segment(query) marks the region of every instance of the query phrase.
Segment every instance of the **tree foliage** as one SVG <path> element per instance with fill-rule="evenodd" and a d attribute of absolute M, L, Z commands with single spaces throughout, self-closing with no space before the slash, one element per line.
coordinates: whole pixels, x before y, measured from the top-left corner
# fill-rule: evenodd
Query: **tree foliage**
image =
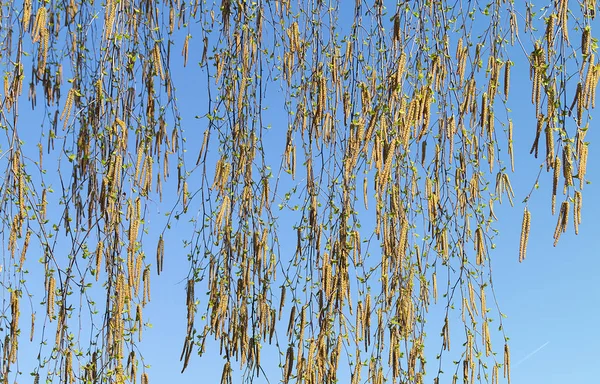
<path fill-rule="evenodd" d="M 493 295 L 490 264 L 493 245 L 494 204 L 515 198 L 508 175 L 514 170 L 513 141 L 527 139 L 514 133 L 509 106 L 510 74 L 530 74 L 532 108 L 538 127 L 514 126 L 536 137 L 530 149 L 542 168 L 534 184 L 547 172 L 552 182 L 552 213 L 558 203 L 555 245 L 571 217 L 578 232 L 588 147 L 585 138 L 599 74 L 591 28 L 597 7 L 594 0 L 555 0 L 536 6 L 507 0 L 473 1 L 272 1 L 27 0 L 1 2 L 0 57 L 4 79 L 0 120 L 5 137 L 0 144 L 5 171 L 0 189 L 3 250 L 2 362 L 0 375 L 5 383 L 17 381 L 21 347 L 29 337 L 21 311 L 31 314 L 31 341 L 40 345 L 33 376 L 47 382 L 123 383 L 150 380 L 138 345 L 144 326 L 143 309 L 151 303 L 150 282 L 170 260 L 165 248 L 166 231 L 175 220 L 191 221 L 184 250 L 188 254 L 187 329 L 181 357 L 184 370 L 195 353 L 219 353 L 224 357 L 223 384 L 275 372 L 284 383 L 332 383 L 350 376 L 352 383 L 423 382 L 425 375 L 439 383 L 444 370 L 460 382 L 495 382 L 510 375 L 508 343 Z M 206 78 L 205 88 L 196 91 L 202 101 L 198 125 L 185 128 L 196 140 L 185 140 L 173 76 L 189 64 L 187 56 L 197 57 L 197 68 L 186 68 L 189 75 Z M 428 312 L 431 305 L 441 308 L 439 349 L 425 348 Z M 531 222 L 526 196 L 519 258 L 524 260 Z M 40 128 L 24 125 L 21 121 L 31 107 L 42 120 Z M 160 228 L 148 229 L 158 206 L 169 213 Z M 279 366 L 269 366 L 260 356 L 269 349 L 280 352 Z M 500 327 L 501 340 L 492 346 L 491 328 Z"/>

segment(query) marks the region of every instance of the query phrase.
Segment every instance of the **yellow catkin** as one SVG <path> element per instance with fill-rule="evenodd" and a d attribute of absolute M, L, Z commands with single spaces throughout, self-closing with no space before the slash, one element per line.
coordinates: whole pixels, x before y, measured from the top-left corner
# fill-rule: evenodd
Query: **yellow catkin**
<path fill-rule="evenodd" d="M 598 83 L 600 68 L 600 64 L 596 64 L 594 67 L 592 85 L 591 91 L 590 98 L 592 104 L 592 108 L 595 108 L 596 92 L 597 87 Z"/>
<path fill-rule="evenodd" d="M 489 330 L 489 323 L 486 318 L 485 320 L 484 318 L 482 325 L 482 342 L 484 343 L 486 356 L 490 356 L 492 352 L 492 348 L 490 335 Z"/>
<path fill-rule="evenodd" d="M 134 178 L 134 183 L 137 185 L 141 185 L 141 182 L 140 177 L 142 169 L 141 168 L 145 145 L 141 142 L 138 147 L 136 159 L 136 164 L 134 169 L 135 173 Z"/>
<path fill-rule="evenodd" d="M 32 32 L 32 42 L 35 43 L 41 40 L 42 35 L 42 31 L 47 30 L 47 9 L 44 7 L 40 7 L 36 15 Z"/>
<path fill-rule="evenodd" d="M 479 313 L 476 305 L 475 298 L 475 292 L 472 283 L 469 281 L 468 283 L 469 297 L 470 306 L 473 310 L 476 315 L 480 314 Z"/>
<path fill-rule="evenodd" d="M 145 174 L 144 176 L 145 180 L 143 188 L 144 196 L 145 196 L 150 192 L 152 184 L 152 172 L 153 160 L 151 156 L 147 156 L 145 161 L 144 164 L 145 164 L 144 168 Z"/>
<path fill-rule="evenodd" d="M 547 22 L 547 27 L 545 32 L 545 36 L 547 41 L 548 47 L 548 55 L 550 55 L 551 49 L 553 47 L 554 43 L 554 30 L 556 22 L 556 14 L 552 14 L 548 17 Z"/>
<path fill-rule="evenodd" d="M 432 275 L 432 291 L 434 302 L 437 303 L 437 296 L 438 298 L 437 289 L 437 275 L 435 271 Z"/>
<path fill-rule="evenodd" d="M 512 61 L 506 61 L 504 65 L 504 93 L 505 99 L 508 99 L 509 92 L 510 86 L 510 69 L 512 65 Z"/>
<path fill-rule="evenodd" d="M 486 286 L 482 285 L 480 287 L 480 297 L 481 305 L 482 315 L 486 313 L 487 311 L 487 307 L 485 291 L 485 287 Z"/>
<path fill-rule="evenodd" d="M 565 189 L 568 187 L 573 185 L 573 170 L 572 161 L 571 148 L 569 145 L 565 145 L 563 149 L 563 169 L 564 183 Z"/>
<path fill-rule="evenodd" d="M 189 40 L 191 36 L 188 33 L 185 38 L 182 50 L 183 62 L 184 67 L 186 67 L 188 58 L 189 46 Z"/>
<path fill-rule="evenodd" d="M 115 120 L 115 124 L 119 126 L 121 128 L 121 132 L 124 133 L 127 129 L 126 123 L 121 119 L 117 117 Z"/>
<path fill-rule="evenodd" d="M 25 0 L 24 3 L 23 7 L 23 11 L 22 22 L 23 30 L 26 31 L 29 29 L 30 19 L 31 18 L 32 2 L 31 0 Z"/>
<path fill-rule="evenodd" d="M 143 274 L 144 293 L 143 294 L 143 303 L 147 303 L 151 300 L 150 289 L 150 271 L 149 267 L 146 267 Z"/>
<path fill-rule="evenodd" d="M 508 151 L 511 163 L 511 169 L 514 173 L 515 168 L 514 165 L 514 161 L 513 140 L 513 123 L 511 119 L 508 124 Z"/>
<path fill-rule="evenodd" d="M 116 16 L 117 0 L 107 0 L 105 7 L 105 22 L 104 35 L 106 39 L 112 38 L 113 33 L 113 28 Z"/>
<path fill-rule="evenodd" d="M 525 260 L 526 254 L 526 250 L 529 237 L 530 227 L 530 213 L 526 206 L 524 211 L 520 241 L 519 261 L 522 262 Z"/>
<path fill-rule="evenodd" d="M 104 245 L 102 241 L 99 241 L 97 246 L 96 249 L 96 281 L 98 281 L 101 268 L 101 267 L 103 252 Z"/>
<path fill-rule="evenodd" d="M 184 181 L 183 186 L 182 196 L 183 200 L 183 207 L 184 211 L 187 210 L 188 200 L 189 193 L 188 192 L 188 185 L 187 181 Z"/>
<path fill-rule="evenodd" d="M 68 92 L 63 111 L 61 114 L 60 119 L 64 121 L 64 128 L 66 128 L 70 116 L 74 98 L 75 94 L 75 91 L 72 87 Z"/>
<path fill-rule="evenodd" d="M 30 336 L 30 342 L 32 342 L 34 337 L 35 329 L 35 312 L 32 312 L 31 315 L 31 319 Z"/>
<path fill-rule="evenodd" d="M 42 191 L 42 195 L 40 207 L 40 213 L 41 219 L 45 221 L 46 215 L 47 199 L 46 194 L 47 196 L 47 190 L 44 188 Z"/>
<path fill-rule="evenodd" d="M 210 134 L 210 130 L 206 130 L 203 135 L 203 140 L 202 144 L 197 161 L 196 165 L 199 165 L 203 159 L 204 156 L 208 147 L 209 136 Z"/>
<path fill-rule="evenodd" d="M 26 258 L 26 253 L 29 245 L 31 234 L 32 233 L 29 229 L 26 234 L 21 253 L 19 268 L 22 268 Z"/>
<path fill-rule="evenodd" d="M 569 45 L 569 38 L 568 33 L 569 29 L 568 22 L 568 15 L 569 11 L 568 0 L 560 0 L 559 4 L 559 21 L 561 28 L 562 36 L 565 42 Z"/>
<path fill-rule="evenodd" d="M 594 64 L 594 54 L 591 54 L 590 56 L 587 73 L 586 74 L 585 80 L 583 84 L 582 90 L 583 108 L 589 109 L 590 105 L 590 99 L 592 91 L 593 83 L 593 74 L 595 65 Z"/>
<path fill-rule="evenodd" d="M 143 261 L 145 257 L 143 252 L 139 252 L 136 259 L 135 271 L 134 288 L 136 297 L 139 297 L 139 294 L 140 280 L 142 276 L 142 271 Z"/>
<path fill-rule="evenodd" d="M 74 382 L 74 376 L 72 364 L 72 351 L 70 350 L 66 352 L 66 354 L 64 372 L 64 381 L 62 382 L 69 384 Z"/>
<path fill-rule="evenodd" d="M 510 384 L 511 380 L 510 371 L 510 352 L 508 344 L 506 343 L 504 347 L 504 378 L 506 378 L 508 382 L 508 384 Z"/>
<path fill-rule="evenodd" d="M 161 54 L 160 50 L 160 46 L 157 42 L 154 46 L 152 54 L 153 59 L 153 63 L 154 69 L 156 74 L 160 76 L 161 80 L 163 81 L 165 80 L 165 76 L 164 67 L 163 69 Z"/>
<path fill-rule="evenodd" d="M 585 180 L 585 177 L 587 169 L 588 146 L 588 145 L 584 143 L 583 143 L 581 147 L 579 155 L 578 176 L 580 184 L 580 188 L 583 188 Z"/>
<path fill-rule="evenodd" d="M 55 288 L 56 290 L 55 284 L 56 284 L 54 276 L 51 276 L 48 283 L 47 292 L 47 314 L 51 322 L 54 316 L 55 294 Z"/>
<path fill-rule="evenodd" d="M 580 191 L 576 191 L 574 197 L 574 223 L 575 233 L 578 234 L 579 230 L 579 225 L 581 222 L 581 214 L 582 196 Z"/>

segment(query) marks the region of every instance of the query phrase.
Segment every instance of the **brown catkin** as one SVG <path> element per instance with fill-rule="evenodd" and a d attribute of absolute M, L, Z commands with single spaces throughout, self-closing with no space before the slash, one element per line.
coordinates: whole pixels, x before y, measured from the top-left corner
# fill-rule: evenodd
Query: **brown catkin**
<path fill-rule="evenodd" d="M 530 213 L 526 207 L 524 211 L 520 241 L 519 261 L 521 262 L 525 260 L 526 254 L 526 250 L 529 237 L 530 227 Z"/>
<path fill-rule="evenodd" d="M 17 338 L 17 333 L 19 330 L 19 320 L 20 314 L 19 301 L 20 291 L 14 289 L 11 293 L 11 326 L 10 324 L 11 331 L 10 335 L 13 340 Z"/>
<path fill-rule="evenodd" d="M 575 104 L 577 104 L 576 117 L 576 121 L 578 126 L 581 126 L 582 122 L 583 114 L 583 87 L 581 83 L 578 83 L 577 86 L 575 96 L 572 104 L 571 109 L 573 108 Z"/>
<path fill-rule="evenodd" d="M 566 231 L 567 224 L 569 211 L 569 202 L 565 200 L 562 204 L 558 215 L 557 222 L 554 234 L 554 246 L 556 246 L 562 233 Z"/>
<path fill-rule="evenodd" d="M 561 210 L 562 215 L 561 220 L 561 231 L 562 233 L 566 232 L 568 222 L 568 218 L 570 209 L 570 205 L 568 201 L 565 201 L 562 203 Z"/>
<path fill-rule="evenodd" d="M 505 99 L 508 99 L 510 84 L 510 70 L 512 65 L 512 61 L 506 61 L 504 65 L 504 93 Z"/>
<path fill-rule="evenodd" d="M 586 26 L 583 30 L 582 34 L 581 47 L 582 55 L 584 58 L 588 56 L 590 52 L 590 30 L 591 30 L 589 26 Z"/>
<path fill-rule="evenodd" d="M 552 215 L 556 214 L 555 213 L 555 207 L 556 197 L 561 166 L 561 160 L 558 156 L 558 154 L 555 158 L 553 166 L 554 168 L 553 174 L 552 195 Z"/>
<path fill-rule="evenodd" d="M 40 61 L 38 64 L 38 70 L 40 74 L 44 72 L 47 60 L 48 55 L 49 43 L 49 36 L 50 34 L 48 30 L 44 28 L 40 33 L 41 35 L 41 43 L 42 56 Z"/>
<path fill-rule="evenodd" d="M 565 145 L 563 149 L 563 169 L 564 183 L 565 189 L 568 187 L 573 185 L 573 170 L 572 161 L 571 148 L 569 145 Z"/>
<path fill-rule="evenodd" d="M 286 288 L 284 283 L 281 287 L 281 291 L 279 309 L 279 319 L 281 319 L 281 316 L 283 308 L 285 304 L 286 292 Z"/>
<path fill-rule="evenodd" d="M 136 319 L 138 331 L 138 341 L 140 341 L 140 343 L 142 339 L 143 323 L 142 307 L 140 304 L 136 304 Z"/>
<path fill-rule="evenodd" d="M 546 158 L 547 170 L 553 167 L 552 163 L 555 157 L 554 140 L 554 131 L 549 120 L 546 125 L 545 131 L 546 145 Z"/>
<path fill-rule="evenodd" d="M 158 240 L 156 257 L 157 259 L 157 273 L 159 276 L 163 269 L 164 253 L 164 240 L 162 235 L 161 235 Z"/>
<path fill-rule="evenodd" d="M 536 107 L 536 111 L 539 111 L 541 102 L 541 91 L 543 83 L 543 79 L 544 77 L 541 69 L 537 69 L 535 81 L 536 86 L 535 91 L 534 99 L 534 103 Z"/>
<path fill-rule="evenodd" d="M 485 245 L 483 233 L 483 229 L 480 227 L 478 227 L 475 232 L 475 243 L 476 257 L 476 261 L 477 265 L 482 265 L 484 261 L 485 257 Z"/>

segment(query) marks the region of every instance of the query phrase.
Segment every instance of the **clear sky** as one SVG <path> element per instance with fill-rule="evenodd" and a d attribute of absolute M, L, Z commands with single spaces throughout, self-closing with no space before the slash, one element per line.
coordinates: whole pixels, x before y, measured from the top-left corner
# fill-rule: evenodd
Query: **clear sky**
<path fill-rule="evenodd" d="M 515 123 L 515 154 L 516 172 L 510 175 L 516 196 L 514 208 L 507 203 L 494 207 L 500 222 L 494 224 L 500 234 L 495 240 L 497 248 L 491 252 L 494 286 L 499 306 L 505 315 L 504 326 L 510 339 L 513 384 L 595 383 L 597 363 L 600 359 L 600 336 L 597 330 L 597 319 L 600 314 L 600 291 L 597 284 L 600 268 L 600 249 L 598 223 L 600 205 L 597 198 L 600 194 L 598 165 L 600 160 L 596 145 L 598 134 L 593 120 L 586 139 L 591 142 L 588 163 L 588 179 L 592 182 L 584 188 L 583 217 L 578 236 L 574 236 L 571 216 L 567 233 L 563 234 L 557 246 L 553 246 L 553 235 L 557 217 L 550 214 L 551 176 L 544 171 L 540 181 L 540 189 L 534 193 L 529 205 L 532 216 L 532 226 L 526 261 L 519 263 L 519 243 L 524 198 L 531 190 L 543 159 L 535 159 L 529 153 L 536 126 L 530 96 L 529 68 L 522 52 L 515 51 L 511 59 L 515 62 L 509 106 L 513 111 L 511 117 Z M 168 255 L 164 274 L 156 282 L 152 305 L 147 313 L 155 328 L 146 332 L 144 344 L 149 347 L 145 352 L 147 360 L 152 364 L 152 376 L 155 382 L 164 383 L 175 379 L 181 383 L 197 383 L 199 375 L 206 382 L 219 382 L 223 362 L 216 356 L 195 357 L 184 374 L 178 375 L 180 364 L 178 360 L 184 333 L 185 320 L 183 316 L 184 300 L 182 293 L 185 287 L 180 268 L 186 269 L 185 259 Z M 204 129 L 203 123 L 193 118 L 204 108 L 202 93 L 187 91 L 188 85 L 196 89 L 188 73 L 197 73 L 195 68 L 177 71 L 176 76 L 187 79 L 188 83 L 179 82 L 180 102 L 184 126 L 187 132 L 197 128 Z M 438 328 L 429 333 L 435 344 L 439 343 Z M 436 364 L 433 353 L 429 359 L 430 371 L 434 373 Z M 178 230 L 167 235 L 173 237 L 182 236 Z M 283 146 L 283 142 L 273 144 L 279 151 Z M 267 381 L 259 377 L 255 382 L 262 383 Z"/>
<path fill-rule="evenodd" d="M 593 119 L 586 139 L 591 142 L 587 179 L 592 182 L 584 188 L 583 217 L 578 236 L 574 236 L 571 216 L 567 233 L 563 234 L 557 246 L 553 246 L 553 235 L 557 217 L 550 214 L 551 176 L 544 171 L 540 181 L 540 189 L 534 193 L 529 205 L 532 216 L 532 226 L 526 261 L 519 263 L 519 243 L 524 198 L 531 190 L 543 159 L 535 159 L 529 153 L 535 130 L 528 64 L 523 52 L 518 47 L 511 58 L 515 63 L 509 105 L 514 123 L 516 172 L 510 175 L 516 196 L 514 208 L 506 203 L 494 209 L 500 221 L 494 225 L 500 232 L 495 240 L 497 248 L 491 252 L 495 293 L 500 308 L 505 315 L 504 326 L 511 340 L 512 384 L 595 383 L 597 363 L 600 359 L 600 335 L 597 330 L 597 319 L 600 314 L 600 291 L 596 282 L 600 268 L 600 244 L 597 240 L 600 234 L 597 223 L 600 212 L 597 196 L 600 196 L 598 164 L 600 160 L 595 143 L 599 137 Z M 184 283 L 177 269 L 185 267 L 185 261 L 170 257 L 160 282 L 161 288 L 155 290 L 152 308 L 148 312 L 155 329 L 146 332 L 145 344 L 152 345 L 160 342 L 160 348 L 149 348 L 145 355 L 152 365 L 152 377 L 158 382 L 167 382 L 173 379 L 178 367 L 185 322 L 182 316 L 165 316 L 165 313 L 180 314 L 184 309 L 183 295 Z M 187 73 L 197 73 L 195 68 L 177 71 L 176 75 L 187 79 L 188 83 L 178 82 L 185 129 L 189 132 L 197 128 L 204 129 L 203 123 L 193 118 L 204 110 L 202 93 L 186 91 L 192 77 Z M 177 381 L 183 383 L 196 383 L 199 375 L 207 382 L 217 382 L 220 378 L 222 363 L 219 357 L 206 356 L 202 359 L 194 358 L 183 376 L 177 376 Z M 430 334 L 435 343 L 439 343 L 438 329 L 432 330 Z M 434 352 L 429 358 L 430 371 L 435 372 Z M 283 149 L 283 143 L 275 140 L 272 146 L 278 150 Z M 174 339 L 166 336 L 179 333 Z M 267 382 L 260 378 L 256 382 Z M 558 204 L 561 200 L 559 191 Z"/>
<path fill-rule="evenodd" d="M 511 105 L 514 111 L 516 172 L 511 176 L 515 195 L 515 207 L 505 204 L 496 207 L 499 235 L 496 239 L 497 248 L 491 252 L 495 290 L 500 308 L 507 317 L 503 323 L 510 339 L 513 384 L 530 384 L 595 383 L 597 363 L 600 359 L 600 335 L 597 330 L 597 320 L 600 315 L 600 291 L 597 284 L 600 268 L 600 248 L 598 222 L 600 207 L 596 196 L 600 196 L 598 164 L 600 160 L 595 143 L 599 138 L 593 122 L 587 138 L 591 141 L 588 178 L 591 182 L 584 190 L 583 215 L 579 235 L 575 236 L 570 221 L 567 233 L 563 234 L 557 246 L 553 246 L 553 235 L 557 217 L 550 214 L 550 178 L 545 176 L 538 191 L 530 203 L 532 226 L 526 261 L 518 262 L 523 203 L 522 199 L 530 192 L 541 161 L 528 154 L 536 122 L 531 117 L 531 105 L 529 99 L 529 83 L 516 84 Z M 145 332 L 144 344 L 146 360 L 152 365 L 151 376 L 155 383 L 177 382 L 182 383 L 197 383 L 200 376 L 207 383 L 220 381 L 222 363 L 219 357 L 210 357 L 210 350 L 202 360 L 194 356 L 185 373 L 180 376 L 179 356 L 185 331 L 184 299 L 186 260 L 174 249 L 167 253 L 164 274 L 154 280 L 153 301 L 146 313 L 154 328 Z M 184 115 L 184 126 L 195 124 L 192 113 Z M 182 233 L 178 230 L 170 232 L 168 237 L 182 237 Z M 180 97 L 193 103 L 201 99 Z M 437 338 L 437 333 L 432 332 L 432 337 Z M 258 378 L 257 383 L 267 382 Z M 517 97 L 524 94 L 523 101 Z M 188 110 L 182 105 L 183 112 Z"/>
<path fill-rule="evenodd" d="M 551 177 L 544 170 L 539 189 L 528 204 L 533 218 L 526 261 L 518 263 L 519 243 L 524 197 L 530 192 L 543 160 L 533 158 L 529 153 L 536 125 L 530 100 L 529 68 L 522 52 L 516 50 L 511 58 L 515 62 L 509 105 L 513 112 L 516 172 L 510 176 L 516 197 L 512 208 L 506 203 L 495 208 L 499 221 L 495 226 L 500 232 L 495 240 L 497 247 L 491 253 L 495 294 L 500 308 L 506 316 L 504 327 L 511 340 L 512 384 L 593 383 L 597 381 L 596 368 L 600 359 L 600 336 L 597 325 L 600 314 L 600 291 L 597 284 L 600 268 L 600 252 L 598 222 L 600 207 L 597 197 L 600 193 L 600 172 L 596 167 L 600 162 L 596 143 L 598 139 L 596 123 L 592 119 L 586 140 L 591 142 L 587 178 L 592 182 L 583 189 L 583 217 L 578 236 L 573 234 L 571 217 L 568 230 L 555 248 L 552 243 L 556 217 L 550 214 Z M 203 359 L 193 356 L 185 373 L 180 375 L 182 365 L 179 359 L 185 334 L 185 285 L 188 269 L 186 253 L 180 246 L 189 236 L 190 224 L 183 220 L 174 223 L 173 229 L 166 233 L 165 269 L 160 277 L 153 276 L 151 303 L 144 312 L 144 319 L 152 324 L 152 328 L 144 330 L 142 349 L 146 363 L 151 366 L 150 375 L 152 383 L 219 383 L 223 363 L 216 350 L 208 350 Z M 173 58 L 174 75 L 183 127 L 189 137 L 187 145 L 194 159 L 207 121 L 195 117 L 206 113 L 206 95 L 200 91 L 206 87 L 203 74 L 196 66 L 201 50 L 201 37 L 194 37 L 187 68 L 183 69 L 179 58 Z M 280 154 L 284 146 L 285 135 L 274 133 L 269 140 L 275 153 Z M 274 130 L 279 125 L 282 133 L 287 117 L 276 111 L 270 114 Z M 262 363 L 276 369 L 280 356 L 266 351 Z M 151 218 L 148 242 L 154 243 L 161 228 L 153 227 Z M 435 344 L 439 342 L 439 328 L 432 326 L 430 336 Z M 429 357 L 430 371 L 435 372 L 435 351 Z M 266 100 L 275 100 L 280 96 L 275 89 Z M 156 213 L 165 213 L 165 206 L 156 206 Z M 277 383 L 277 371 L 270 382 Z M 262 376 L 255 383 L 267 383 Z M 202 301 L 203 293 L 197 291 L 197 297 Z M 24 347 L 21 353 L 34 352 Z M 501 352 L 501 344 L 497 343 L 495 349 Z M 205 309 L 201 302 L 198 315 Z M 25 118 L 34 120 L 33 114 Z M 295 240 L 283 238 L 282 242 Z"/>

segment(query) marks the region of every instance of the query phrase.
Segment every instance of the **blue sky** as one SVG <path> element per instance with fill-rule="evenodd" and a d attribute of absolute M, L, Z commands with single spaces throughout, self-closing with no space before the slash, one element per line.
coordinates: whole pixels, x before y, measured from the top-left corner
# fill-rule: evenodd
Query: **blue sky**
<path fill-rule="evenodd" d="M 563 234 L 557 246 L 553 246 L 553 236 L 556 219 L 550 212 L 551 177 L 544 170 L 539 189 L 534 193 L 529 205 L 532 216 L 532 226 L 526 261 L 519 263 L 519 243 L 524 198 L 530 191 L 543 160 L 533 158 L 529 151 L 534 135 L 536 122 L 533 118 L 527 65 L 520 51 L 510 58 L 515 61 L 509 106 L 513 111 L 511 117 L 515 123 L 515 154 L 516 172 L 510 175 L 516 196 L 514 208 L 507 203 L 494 207 L 499 220 L 495 227 L 500 231 L 495 240 L 497 248 L 491 252 L 494 286 L 497 300 L 501 310 L 508 317 L 502 321 L 510 339 L 513 384 L 562 383 L 566 382 L 595 383 L 595 368 L 600 358 L 600 351 L 597 347 L 600 337 L 596 330 L 600 304 L 599 292 L 596 281 L 600 267 L 597 219 L 600 214 L 600 207 L 595 196 L 600 196 L 598 168 L 593 165 L 600 164 L 595 142 L 598 136 L 592 119 L 587 137 L 591 144 L 587 179 L 592 182 L 584 188 L 583 217 L 579 235 L 574 236 L 571 220 L 567 233 Z M 184 300 L 182 293 L 185 287 L 180 268 L 186 269 L 185 259 L 175 257 L 168 257 L 164 273 L 156 284 L 151 308 L 147 312 L 154 328 L 145 333 L 146 357 L 151 364 L 153 381 L 161 383 L 168 382 L 175 377 L 182 383 L 197 383 L 200 376 L 203 382 L 219 382 L 223 360 L 216 355 L 211 357 L 209 352 L 201 359 L 195 356 L 183 376 L 179 376 L 179 356 L 184 335 L 185 320 L 182 315 Z M 194 112 L 183 114 L 183 125 L 188 132 L 197 128 L 203 129 L 203 123 L 193 118 L 204 101 L 198 93 L 187 93 L 186 86 L 180 83 L 180 101 L 182 111 L 188 111 L 187 103 Z M 437 330 L 431 330 L 433 343 L 440 343 Z M 175 75 L 188 78 L 186 74 L 197 69 L 186 69 Z M 434 355 L 430 355 L 430 371 L 435 371 Z M 182 235 L 177 230 L 167 236 L 175 238 Z M 271 364 L 278 358 L 274 355 L 267 362 Z M 283 144 L 274 142 L 273 147 L 282 148 Z M 262 377 L 254 382 L 266 382 Z"/>
<path fill-rule="evenodd" d="M 533 116 L 528 75 L 528 64 L 524 61 L 522 53 L 517 51 L 511 58 L 515 63 L 509 106 L 513 111 L 512 118 L 515 123 L 515 151 L 516 171 L 511 177 L 516 196 L 513 209 L 507 204 L 496 206 L 496 213 L 500 220 L 496 225 L 500 235 L 495 239 L 497 246 L 491 253 L 495 294 L 502 312 L 508 315 L 503 324 L 511 340 L 512 384 L 577 382 L 594 383 L 595 367 L 600 359 L 600 351 L 597 347 L 600 337 L 596 329 L 600 305 L 599 290 L 595 280 L 600 270 L 597 219 L 600 215 L 600 207 L 595 196 L 600 196 L 597 180 L 600 174 L 595 166 L 600 161 L 594 144 L 598 136 L 592 119 L 587 139 L 591 143 L 587 178 L 593 182 L 584 188 L 583 208 L 583 222 L 578 236 L 573 235 L 572 222 L 556 247 L 552 246 L 556 218 L 550 215 L 550 177 L 545 172 L 540 181 L 540 188 L 529 203 L 532 214 L 532 227 L 526 261 L 518 263 L 518 249 L 524 198 L 530 191 L 542 160 L 528 154 L 536 126 Z M 152 324 L 152 328 L 144 330 L 142 346 L 146 364 L 151 365 L 150 374 L 152 383 L 217 383 L 220 379 L 223 359 L 209 349 L 203 359 L 193 356 L 190 365 L 184 374 L 180 375 L 181 365 L 179 358 L 185 334 L 185 284 L 188 268 L 186 253 L 180 246 L 189 235 L 190 223 L 181 219 L 165 236 L 167 247 L 164 273 L 159 277 L 153 276 L 152 302 L 145 311 L 144 319 Z M 196 146 L 207 124 L 206 120 L 195 117 L 206 113 L 206 96 L 197 90 L 205 88 L 200 71 L 195 64 L 201 52 L 201 38 L 194 36 L 187 69 L 183 69 L 178 58 L 173 60 L 182 124 L 189 138 L 187 145 L 193 159 L 196 155 Z M 288 117 L 276 110 L 270 113 L 274 130 L 269 142 L 277 156 L 284 146 L 282 130 Z M 157 215 L 157 225 L 150 220 L 149 249 L 153 248 L 161 226 Z M 275 352 L 265 353 L 262 363 L 276 370 L 279 358 Z M 438 329 L 434 318 L 430 334 L 432 344 L 439 344 Z M 149 213 L 165 213 L 168 203 Z M 275 101 L 279 96 L 274 89 L 268 97 Z M 433 351 L 429 357 L 432 372 L 435 364 Z M 494 349 L 501 351 L 501 344 L 497 341 Z M 270 382 L 277 382 L 277 371 Z M 203 294 L 197 292 L 197 296 L 202 302 Z M 204 308 L 202 303 L 199 308 L 199 317 Z M 261 377 L 254 382 L 267 382 Z M 283 238 L 282 244 L 293 240 Z M 30 352 L 26 346 L 21 353 Z M 33 120 L 33 114 L 26 117 Z"/>
<path fill-rule="evenodd" d="M 574 235 L 571 222 L 555 248 L 552 244 L 556 217 L 550 214 L 550 179 L 545 177 L 530 203 L 532 226 L 526 261 L 520 264 L 518 260 L 523 203 L 523 197 L 528 194 L 541 162 L 528 154 L 535 121 L 530 117 L 529 84 L 525 84 L 526 101 L 513 100 L 515 127 L 515 141 L 516 171 L 511 177 L 516 196 L 514 208 L 506 204 L 496 207 L 499 235 L 496 239 L 497 248 L 491 252 L 494 286 L 499 306 L 506 316 L 504 326 L 510 339 L 513 384 L 595 383 L 597 362 L 600 358 L 600 351 L 597 347 L 600 337 L 597 330 L 597 320 L 600 315 L 600 298 L 597 281 L 600 264 L 600 247 L 597 221 L 600 216 L 598 170 L 594 165 L 600 164 L 600 159 L 594 145 L 598 136 L 593 126 L 587 137 L 591 142 L 588 179 L 593 182 L 584 189 L 583 216 L 579 235 Z M 152 365 L 151 373 L 153 382 L 165 383 L 175 379 L 181 383 L 197 383 L 200 376 L 207 383 L 220 381 L 222 363 L 219 357 L 211 357 L 210 352 L 200 360 L 196 355 L 183 375 L 178 375 L 181 367 L 179 360 L 185 330 L 184 297 L 185 282 L 182 272 L 187 266 L 183 255 L 173 251 L 167 253 L 164 273 L 154 281 L 153 301 L 146 313 L 154 328 L 145 331 L 144 344 L 146 360 Z M 182 234 L 177 230 L 167 235 L 175 239 Z M 512 95 L 519 95 L 517 84 L 512 84 L 515 88 Z M 258 378 L 257 383 L 267 382 Z M 437 334 L 432 332 L 432 337 L 437 338 Z"/>
<path fill-rule="evenodd" d="M 595 164 L 600 164 L 595 145 L 598 136 L 592 119 L 586 140 L 591 141 L 587 179 L 593 182 L 584 188 L 583 217 L 579 235 L 575 236 L 572 229 L 572 221 L 555 248 L 552 243 L 556 217 L 550 214 L 551 176 L 544 171 L 540 181 L 540 189 L 534 193 L 529 205 L 532 216 L 532 226 L 526 261 L 518 262 L 523 200 L 531 190 L 543 159 L 535 159 L 529 153 L 536 126 L 530 96 L 529 68 L 522 51 L 516 48 L 511 59 L 515 62 L 509 105 L 514 123 L 516 172 L 510 175 L 515 194 L 515 206 L 511 207 L 506 203 L 495 208 L 499 221 L 495 226 L 500 232 L 495 241 L 497 248 L 491 252 L 495 294 L 501 310 L 508 317 L 502 322 L 510 339 L 513 384 L 560 383 L 566 382 L 595 383 L 595 367 L 600 355 L 597 345 L 600 340 L 596 327 L 600 304 L 596 279 L 600 270 L 600 246 L 596 240 L 599 233 L 596 224 L 600 209 L 595 197 L 600 195 L 597 181 L 599 174 Z M 177 258 L 171 258 L 161 279 L 161 288 L 154 296 L 153 308 L 161 308 L 148 311 L 154 329 L 146 333 L 145 344 L 160 343 L 161 347 L 149 349 L 146 353 L 147 360 L 152 362 L 152 375 L 157 382 L 168 382 L 180 366 L 178 360 L 185 321 L 181 316 L 164 316 L 165 313 L 181 313 L 184 304 L 182 294 L 184 283 L 178 269 Z M 177 378 L 178 382 L 187 383 L 197 382 L 199 375 L 207 382 L 218 382 L 223 361 L 209 353 L 202 359 L 194 358 L 185 373 Z M 203 128 L 203 123 L 192 118 L 205 100 L 197 93 L 188 93 L 180 82 L 180 101 L 183 111 L 196 107 L 195 112 L 182 115 L 187 132 L 196 127 Z M 167 326 L 178 334 L 173 340 L 163 331 Z M 440 343 L 437 330 L 432 329 L 430 336 L 434 343 Z M 431 354 L 429 371 L 435 371 L 436 362 Z M 283 143 L 274 141 L 273 147 L 283 148 Z M 187 78 L 188 69 L 176 74 Z M 278 357 L 274 355 L 266 361 L 272 364 Z M 500 344 L 496 343 L 496 349 L 501 350 Z M 260 378 L 256 382 L 267 382 Z"/>

